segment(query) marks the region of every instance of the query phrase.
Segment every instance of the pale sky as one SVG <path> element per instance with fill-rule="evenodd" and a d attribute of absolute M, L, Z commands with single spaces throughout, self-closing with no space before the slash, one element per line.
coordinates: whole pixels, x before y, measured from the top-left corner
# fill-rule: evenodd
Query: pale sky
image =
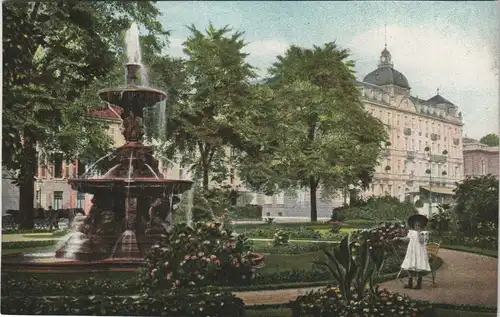
<path fill-rule="evenodd" d="M 406 76 L 412 89 L 411 94 L 422 99 L 430 99 L 439 87 L 441 95 L 459 107 L 464 117 L 464 134 L 470 137 L 479 138 L 490 132 L 498 133 L 499 101 L 498 61 L 499 57 L 499 2 L 418 2 L 410 1 L 330 2 L 254 1 L 184 2 L 159 1 L 157 5 L 163 14 L 160 20 L 166 29 L 171 31 L 170 46 L 166 53 L 175 56 L 183 56 L 182 44 L 190 33 L 185 26 L 192 24 L 203 31 L 211 21 L 217 28 L 229 25 L 236 30 L 245 31 L 244 38 L 248 45 L 246 49 L 249 54 L 248 62 L 259 68 L 258 74 L 264 76 L 268 67 L 292 44 L 308 47 L 334 41 L 343 48 L 349 49 L 355 62 L 358 79 L 362 80 L 365 75 L 376 68 L 385 40 L 385 24 L 387 24 L 387 46 L 392 55 L 394 67 Z"/>

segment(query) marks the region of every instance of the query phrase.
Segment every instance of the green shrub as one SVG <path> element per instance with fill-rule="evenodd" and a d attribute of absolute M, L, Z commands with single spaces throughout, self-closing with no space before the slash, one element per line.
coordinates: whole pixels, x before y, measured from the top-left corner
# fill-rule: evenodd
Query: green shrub
<path fill-rule="evenodd" d="M 38 247 L 48 246 L 52 246 L 56 244 L 58 242 L 55 240 L 29 240 L 27 241 L 10 241 L 2 242 L 2 249 L 20 249 Z"/>
<path fill-rule="evenodd" d="M 343 222 L 345 219 L 346 218 L 343 212 L 345 210 L 344 207 L 339 207 L 341 208 L 335 208 L 332 210 L 331 221 L 336 222 Z"/>
<path fill-rule="evenodd" d="M 299 296 L 296 300 L 291 303 L 292 312 L 292 316 L 297 317 L 328 317 L 332 316 L 345 317 L 371 316 L 375 317 L 384 316 L 402 316 L 406 317 L 417 316 L 424 316 L 425 311 L 431 308 L 430 304 L 412 301 L 408 296 L 396 293 L 392 293 L 386 290 L 376 290 L 376 292 L 365 297 L 360 296 L 356 293 L 353 294 L 353 299 L 349 301 L 345 300 L 339 288 L 335 287 L 327 287 L 325 289 Z"/>
<path fill-rule="evenodd" d="M 276 229 L 274 236 L 273 235 L 272 245 L 275 247 L 279 247 L 288 245 L 289 237 L 289 233 L 284 230 L 280 229 L 278 229 L 277 231 Z"/>
<path fill-rule="evenodd" d="M 422 201 L 423 200 L 417 199 L 419 200 L 415 201 L 415 204 L 414 204 L 416 208 L 422 208 L 424 205 Z"/>
<path fill-rule="evenodd" d="M 147 288 L 196 287 L 207 285 L 223 285 L 246 284 L 253 278 L 252 263 L 249 257 L 250 244 L 244 235 L 233 237 L 230 229 L 219 230 L 219 226 L 213 223 L 202 224 L 196 223 L 194 229 L 183 224 L 179 224 L 146 254 L 146 266 L 142 274 L 144 282 Z"/>
<path fill-rule="evenodd" d="M 238 317 L 244 315 L 244 304 L 242 300 L 227 292 L 212 288 L 199 290 L 195 292 L 181 288 L 177 288 L 154 296 L 124 297 L 101 296 L 57 297 L 24 297 L 2 296 L 1 306 L 3 314 L 30 315 L 84 315 L 129 316 L 133 315 L 146 316 L 211 316 Z"/>
<path fill-rule="evenodd" d="M 430 229 L 435 231 L 440 235 L 445 232 L 449 231 L 450 227 L 451 219 L 451 212 L 440 208 L 440 212 L 433 214 L 429 222 L 429 227 Z"/>
<path fill-rule="evenodd" d="M 254 205 L 248 204 L 244 206 L 232 206 L 229 210 L 229 214 L 231 219 L 238 220 L 245 220 L 249 219 L 254 220 L 258 220 L 262 219 L 262 206 L 258 205 Z"/>
<path fill-rule="evenodd" d="M 104 279 L 92 277 L 85 279 L 72 280 L 70 281 L 63 278 L 57 280 L 37 279 L 29 276 L 25 277 L 18 276 L 14 277 L 8 277 L 2 278 L 1 289 L 3 294 L 9 294 L 9 296 L 36 296 L 41 294 L 54 296 L 55 295 L 79 294 L 80 295 L 130 295 L 140 293 L 141 281 L 137 278 L 128 278 L 124 280 L 108 279 Z"/>
<path fill-rule="evenodd" d="M 413 204 L 408 202 L 400 202 L 397 198 L 390 196 L 383 196 L 381 197 L 371 197 L 365 202 L 361 202 L 355 206 L 335 208 L 346 217 L 346 220 L 358 219 L 379 221 L 386 220 L 405 220 L 410 216 L 418 212 Z"/>

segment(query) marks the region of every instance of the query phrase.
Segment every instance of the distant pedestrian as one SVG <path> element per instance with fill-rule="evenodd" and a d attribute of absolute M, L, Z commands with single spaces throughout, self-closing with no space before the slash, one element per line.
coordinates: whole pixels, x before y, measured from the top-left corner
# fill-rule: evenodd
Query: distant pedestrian
<path fill-rule="evenodd" d="M 52 230 L 53 226 L 55 229 L 59 229 L 58 224 L 58 220 L 59 210 L 54 210 L 52 206 L 49 206 L 48 208 L 46 221 L 48 221 L 49 225 L 49 230 Z"/>

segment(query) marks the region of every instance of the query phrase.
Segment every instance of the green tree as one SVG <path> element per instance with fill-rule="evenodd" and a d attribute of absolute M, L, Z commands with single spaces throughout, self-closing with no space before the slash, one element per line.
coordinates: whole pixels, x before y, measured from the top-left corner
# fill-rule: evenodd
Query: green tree
<path fill-rule="evenodd" d="M 274 93 L 270 101 L 274 115 L 267 114 L 254 129 L 261 131 L 269 131 L 269 139 L 264 142 L 257 153 L 247 153 L 247 157 L 242 160 L 242 175 L 246 182 L 258 190 L 270 192 L 295 188 L 310 188 L 311 220 L 317 221 L 317 192 L 320 186 L 325 197 L 348 184 L 365 187 L 369 184 L 383 142 L 386 138 L 385 125 L 365 111 L 355 84 L 352 61 L 348 61 L 348 52 L 339 48 L 333 43 L 328 43 L 321 47 L 314 46 L 311 50 L 292 45 L 278 60 L 270 70 L 272 78 L 268 81 Z"/>
<path fill-rule="evenodd" d="M 479 228 L 489 222 L 496 224 L 498 223 L 498 215 L 499 211 L 498 206 L 498 192 L 499 188 L 498 180 L 492 175 L 469 177 L 459 183 L 454 191 L 454 196 L 456 203 L 454 210 L 458 217 L 460 224 L 460 231 L 470 235 L 477 234 Z"/>
<path fill-rule="evenodd" d="M 203 189 L 208 191 L 209 181 L 220 182 L 226 178 L 228 174 L 229 147 L 235 143 L 239 138 L 235 128 L 239 123 L 239 119 L 236 115 L 241 108 L 245 107 L 249 94 L 250 86 L 249 81 L 254 75 L 253 68 L 245 62 L 247 54 L 241 51 L 246 45 L 241 38 L 242 32 L 233 32 L 228 26 L 218 29 L 211 24 L 204 34 L 193 26 L 189 27 L 191 34 L 184 43 L 184 51 L 188 58 L 182 67 L 178 64 L 179 78 L 185 78 L 186 85 L 178 82 L 177 97 L 169 102 L 169 120 L 167 126 L 167 138 L 172 141 L 167 150 L 167 155 L 172 158 L 180 156 L 182 166 L 190 166 L 196 177 L 202 178 Z"/>
<path fill-rule="evenodd" d="M 499 146 L 499 137 L 497 134 L 493 133 L 489 133 L 481 138 L 480 141 L 482 143 L 492 147 L 497 146 Z"/>
<path fill-rule="evenodd" d="M 99 123 L 86 117 L 89 109 L 98 104 L 86 102 L 90 96 L 92 87 L 112 69 L 123 46 L 122 32 L 128 28 L 132 19 L 145 26 L 151 36 L 168 36 L 156 19 L 159 13 L 152 2 L 85 2 L 73 0 L 52 2 L 3 2 L 4 25 L 3 50 L 3 102 L 2 161 L 5 168 L 15 172 L 16 181 L 20 188 L 20 200 L 21 228 L 33 228 L 34 179 L 37 162 L 36 146 L 62 152 L 68 159 L 95 149 L 103 150 L 108 146 Z M 158 37 L 158 47 L 166 40 Z"/>

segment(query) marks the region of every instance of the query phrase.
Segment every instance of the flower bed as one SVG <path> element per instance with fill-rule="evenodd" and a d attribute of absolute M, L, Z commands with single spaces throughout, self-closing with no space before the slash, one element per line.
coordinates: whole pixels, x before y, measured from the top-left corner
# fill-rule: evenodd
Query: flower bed
<path fill-rule="evenodd" d="M 213 288 L 201 289 L 196 291 L 177 288 L 151 296 L 143 295 L 134 297 L 100 296 L 85 296 L 71 297 L 67 296 L 53 297 L 40 297 L 26 296 L 22 297 L 6 296 L 1 297 L 2 314 L 31 315 L 39 314 L 46 315 L 100 315 L 123 316 L 137 315 L 141 316 L 211 316 L 238 317 L 244 315 L 244 302 L 228 292 Z"/>
<path fill-rule="evenodd" d="M 164 237 L 157 245 L 153 246 L 146 256 L 146 266 L 142 274 L 145 284 L 148 288 L 197 287 L 207 285 L 228 285 L 247 284 L 253 279 L 254 265 L 250 251 L 250 244 L 244 235 L 233 237 L 233 232 L 229 229 L 219 230 L 219 225 L 212 223 L 203 224 L 197 223 L 193 229 L 185 225 L 176 225 L 172 232 Z"/>
<path fill-rule="evenodd" d="M 344 316 L 342 317 L 373 316 L 416 316 L 423 313 L 426 309 L 431 308 L 430 304 L 416 302 L 411 300 L 408 296 L 390 292 L 386 290 L 377 290 L 376 294 L 371 294 L 363 298 L 358 297 L 357 294 L 352 294 L 355 299 L 348 301 L 344 300 L 339 288 L 335 287 L 327 287 L 327 288 L 298 297 L 295 301 L 290 304 L 292 311 L 292 316 L 311 317 Z"/>

